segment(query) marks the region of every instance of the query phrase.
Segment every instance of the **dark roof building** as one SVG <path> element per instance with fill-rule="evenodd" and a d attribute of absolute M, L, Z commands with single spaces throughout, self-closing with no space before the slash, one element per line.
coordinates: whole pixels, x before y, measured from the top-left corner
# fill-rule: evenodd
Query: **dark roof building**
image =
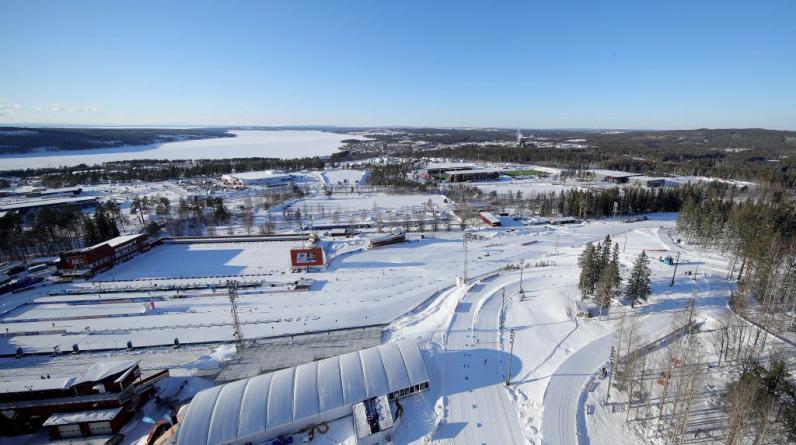
<path fill-rule="evenodd" d="M 476 170 L 452 170 L 445 173 L 447 176 L 449 182 L 462 182 L 475 181 L 494 180 L 498 179 L 502 170 L 494 169 L 478 169 Z"/>
<path fill-rule="evenodd" d="M 48 427 L 53 438 L 109 434 L 117 432 L 132 415 L 154 392 L 154 383 L 168 372 L 164 371 L 142 380 L 139 364 L 134 361 L 97 362 L 79 376 L 57 379 L 44 378 L 39 380 L 0 382 L 0 434 L 15 434 L 34 431 L 43 425 Z M 110 422 L 102 425 L 92 425 L 92 422 Z"/>
<path fill-rule="evenodd" d="M 60 207 L 68 205 L 75 205 L 82 209 L 95 208 L 98 201 L 96 197 L 65 197 L 61 198 L 32 199 L 0 205 L 0 212 L 5 212 L 14 211 L 20 213 L 24 213 L 32 211 L 37 211 L 42 208 L 53 207 Z"/>

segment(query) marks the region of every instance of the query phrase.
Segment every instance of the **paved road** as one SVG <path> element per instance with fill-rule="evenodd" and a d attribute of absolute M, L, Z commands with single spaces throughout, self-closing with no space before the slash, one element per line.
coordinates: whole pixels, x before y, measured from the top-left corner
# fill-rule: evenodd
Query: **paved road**
<path fill-rule="evenodd" d="M 503 375 L 509 355 L 501 352 L 497 328 L 502 297 L 498 294 L 487 300 L 479 311 L 479 301 L 489 297 L 488 292 L 498 283 L 509 281 L 514 277 L 502 277 L 475 287 L 463 297 L 457 308 L 448 333 L 443 370 L 445 401 L 445 417 L 433 438 L 434 442 L 474 445 L 490 444 L 503 445 L 525 443 L 516 412 L 503 384 Z M 512 372 L 516 374 L 520 370 L 516 361 Z"/>

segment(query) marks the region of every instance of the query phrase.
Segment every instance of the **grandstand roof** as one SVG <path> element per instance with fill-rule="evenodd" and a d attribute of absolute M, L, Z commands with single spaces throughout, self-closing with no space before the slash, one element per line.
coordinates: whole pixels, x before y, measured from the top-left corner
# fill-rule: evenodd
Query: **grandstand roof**
<path fill-rule="evenodd" d="M 383 395 L 429 381 L 428 373 L 419 348 L 412 339 L 390 343 L 273 372 L 211 388 L 198 393 L 191 402 L 178 433 L 177 445 L 209 445 L 265 441 L 282 434 L 295 432 L 309 421 L 313 423 L 332 420 L 350 414 L 352 405 L 370 398 Z"/>

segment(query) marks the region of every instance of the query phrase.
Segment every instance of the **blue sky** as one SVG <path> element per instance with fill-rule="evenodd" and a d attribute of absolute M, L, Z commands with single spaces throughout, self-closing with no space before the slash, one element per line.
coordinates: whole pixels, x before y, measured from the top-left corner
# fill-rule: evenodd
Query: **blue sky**
<path fill-rule="evenodd" d="M 796 129 L 796 3 L 792 1 L 566 1 L 281 1 L 74 1 L 0 0 L 0 123 L 104 125 L 339 125 L 486 126 L 537 128 L 653 128 L 754 127 Z"/>

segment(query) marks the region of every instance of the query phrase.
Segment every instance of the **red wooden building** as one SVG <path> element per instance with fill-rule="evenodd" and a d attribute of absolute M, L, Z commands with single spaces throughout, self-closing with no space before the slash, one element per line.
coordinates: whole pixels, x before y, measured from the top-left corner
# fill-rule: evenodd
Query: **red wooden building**
<path fill-rule="evenodd" d="M 479 215 L 480 219 L 489 226 L 494 227 L 501 226 L 501 222 L 500 218 L 489 212 L 480 212 Z"/>
<path fill-rule="evenodd" d="M 85 276 L 109 269 L 115 265 L 127 260 L 149 248 L 146 234 L 123 235 L 92 246 L 61 253 L 58 267 L 64 275 Z"/>
<path fill-rule="evenodd" d="M 142 380 L 138 363 L 133 361 L 97 362 L 79 376 L 59 379 L 42 379 L 27 381 L 0 382 L 0 434 L 20 434 L 34 431 L 43 425 L 47 426 L 52 438 L 85 436 L 89 435 L 115 433 L 130 419 L 137 409 L 153 395 L 157 381 L 169 373 L 163 370 Z M 94 421 L 107 423 L 91 425 Z M 81 422 L 85 423 L 84 427 L 78 426 Z"/>

